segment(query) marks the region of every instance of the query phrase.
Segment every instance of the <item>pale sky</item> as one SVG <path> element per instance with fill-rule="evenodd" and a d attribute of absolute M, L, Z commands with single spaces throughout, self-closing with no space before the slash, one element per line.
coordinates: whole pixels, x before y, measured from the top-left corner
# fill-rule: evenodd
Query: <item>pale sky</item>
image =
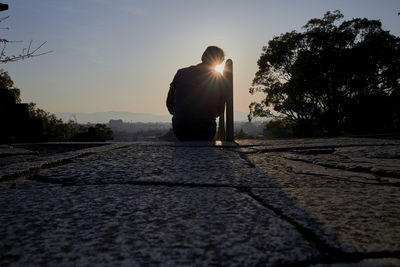
<path fill-rule="evenodd" d="M 361 17 L 381 20 L 383 28 L 398 36 L 400 35 L 400 0 L 308 0 L 244 1 L 204 0 L 200 1 L 180 0 L 139 1 L 129 0 L 21 0 L 0 1 L 9 4 L 9 11 L 1 12 L 0 17 L 11 16 L 0 25 L 11 29 L 1 31 L 1 38 L 26 42 L 12 44 L 7 51 L 9 54 L 28 45 L 29 40 L 33 39 L 35 45 L 48 41 L 42 51 L 53 50 L 51 54 L 15 63 L 4 64 L 0 67 L 8 71 L 15 83 L 21 90 L 23 102 L 35 102 L 40 107 L 52 113 L 74 112 L 125 111 L 159 114 L 168 114 L 165 102 L 170 83 L 177 69 L 200 63 L 201 55 L 207 46 L 216 45 L 224 49 L 227 55 L 234 63 L 234 110 L 248 112 L 248 105 L 258 98 L 250 95 L 248 91 L 257 68 L 257 62 L 263 46 L 276 35 L 294 30 L 299 31 L 310 18 L 321 18 L 326 11 L 341 10 L 346 19 Z"/>

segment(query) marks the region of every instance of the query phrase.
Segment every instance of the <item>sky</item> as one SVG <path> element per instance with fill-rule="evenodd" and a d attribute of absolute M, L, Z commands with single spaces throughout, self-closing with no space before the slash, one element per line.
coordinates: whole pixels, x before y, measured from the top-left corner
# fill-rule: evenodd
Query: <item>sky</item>
<path fill-rule="evenodd" d="M 23 42 L 9 44 L 6 53 L 11 54 L 18 53 L 33 40 L 33 47 L 47 42 L 40 52 L 53 51 L 49 54 L 13 63 L 2 64 L 1 68 L 9 72 L 16 86 L 20 88 L 23 102 L 35 102 L 39 107 L 52 113 L 69 112 L 90 112 L 125 111 L 143 113 L 168 114 L 165 102 L 170 83 L 178 69 L 200 63 L 201 55 L 207 46 L 216 45 L 224 49 L 228 58 L 234 61 L 234 110 L 248 112 L 248 105 L 253 101 L 259 100 L 263 95 L 251 96 L 248 91 L 257 69 L 257 62 L 263 48 L 273 37 L 292 30 L 301 31 L 304 24 L 311 18 L 321 18 L 326 11 L 340 10 L 347 20 L 357 17 L 381 20 L 384 29 L 400 37 L 400 0 L 394 0 L 257 0 L 204 0 L 200 1 L 182 0 L 137 1 L 133 0 L 1 0 L 9 6 L 9 10 L 1 13 L 1 17 L 8 16 L 0 25 L 9 29 L 1 29 L 1 38 Z"/>

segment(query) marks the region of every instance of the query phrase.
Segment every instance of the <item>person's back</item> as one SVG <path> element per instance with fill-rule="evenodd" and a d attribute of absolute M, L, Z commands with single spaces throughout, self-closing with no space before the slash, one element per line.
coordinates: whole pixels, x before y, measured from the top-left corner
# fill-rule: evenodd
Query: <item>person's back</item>
<path fill-rule="evenodd" d="M 215 66 L 223 61 L 224 57 L 223 51 L 216 47 L 209 47 L 203 55 L 202 60 L 203 62 L 195 66 L 192 66 L 178 70 L 170 86 L 167 101 L 167 106 L 170 113 L 173 114 L 173 128 L 175 136 L 181 141 L 202 140 L 213 140 L 216 130 L 216 124 L 215 120 L 223 111 L 225 101 L 223 91 L 223 76 L 215 70 Z"/>

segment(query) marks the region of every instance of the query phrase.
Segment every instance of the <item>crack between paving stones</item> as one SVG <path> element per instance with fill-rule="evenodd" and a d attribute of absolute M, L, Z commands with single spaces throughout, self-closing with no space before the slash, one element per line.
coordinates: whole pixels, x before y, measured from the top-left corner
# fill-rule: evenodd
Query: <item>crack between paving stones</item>
<path fill-rule="evenodd" d="M 400 251 L 392 251 L 370 252 L 363 253 L 359 252 L 345 252 L 331 246 L 322 240 L 311 230 L 304 227 L 293 219 L 285 214 L 280 210 L 270 205 L 252 192 L 250 187 L 237 187 L 236 189 L 240 192 L 247 195 L 261 206 L 271 211 L 281 219 L 293 226 L 305 239 L 321 253 L 321 255 L 311 260 L 308 260 L 294 263 L 297 266 L 308 266 L 312 264 L 325 263 L 323 264 L 344 263 L 357 263 L 364 259 L 399 258 Z M 289 264 L 286 266 L 291 266 L 294 264 Z"/>
<path fill-rule="evenodd" d="M 177 187 L 200 188 L 226 188 L 235 189 L 242 188 L 242 186 L 225 184 L 220 184 L 198 183 L 185 183 L 173 182 L 151 181 L 127 181 L 121 182 L 99 183 L 90 183 L 86 184 L 82 183 L 78 183 L 71 181 L 58 180 L 39 176 L 34 176 L 29 178 L 29 180 L 34 181 L 52 184 L 56 184 L 68 187 L 77 186 L 100 186 L 113 185 L 126 185 L 149 186 L 156 186 Z M 266 189 L 270 188 L 269 186 L 267 187 L 257 186 L 257 188 Z"/>
<path fill-rule="evenodd" d="M 27 179 L 29 180 L 46 183 L 53 184 L 58 184 L 64 186 L 88 186 L 111 185 L 127 185 L 150 186 L 158 186 L 177 187 L 202 188 L 200 187 L 209 188 L 213 187 L 218 188 L 231 188 L 235 189 L 240 188 L 247 188 L 247 186 L 243 186 L 224 184 L 195 183 L 184 183 L 172 182 L 150 181 L 127 181 L 121 182 L 99 183 L 79 183 L 72 181 L 64 180 L 60 180 L 44 177 L 38 176 L 34 176 Z M 255 188 L 266 189 L 271 188 L 271 186 L 252 186 Z M 335 180 L 348 182 L 350 181 L 338 179 L 332 179 Z M 356 181 L 352 181 L 350 182 L 359 183 Z M 387 185 L 392 185 L 391 183 Z M 372 183 L 370 184 L 377 185 Z"/>

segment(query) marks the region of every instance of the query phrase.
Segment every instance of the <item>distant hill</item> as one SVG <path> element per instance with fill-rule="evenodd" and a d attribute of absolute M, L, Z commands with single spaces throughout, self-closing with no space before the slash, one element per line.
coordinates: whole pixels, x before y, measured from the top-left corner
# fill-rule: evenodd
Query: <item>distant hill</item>
<path fill-rule="evenodd" d="M 125 122 L 171 122 L 171 115 L 166 114 L 164 115 L 157 115 L 149 113 L 138 113 L 118 111 L 111 111 L 107 112 L 83 113 L 74 113 L 70 112 L 60 113 L 54 114 L 59 118 L 60 118 L 65 122 L 76 119 L 78 123 L 86 124 L 87 122 L 94 123 L 108 123 L 112 119 L 121 119 Z M 238 111 L 234 111 L 234 121 L 247 121 L 247 114 L 249 113 Z"/>

